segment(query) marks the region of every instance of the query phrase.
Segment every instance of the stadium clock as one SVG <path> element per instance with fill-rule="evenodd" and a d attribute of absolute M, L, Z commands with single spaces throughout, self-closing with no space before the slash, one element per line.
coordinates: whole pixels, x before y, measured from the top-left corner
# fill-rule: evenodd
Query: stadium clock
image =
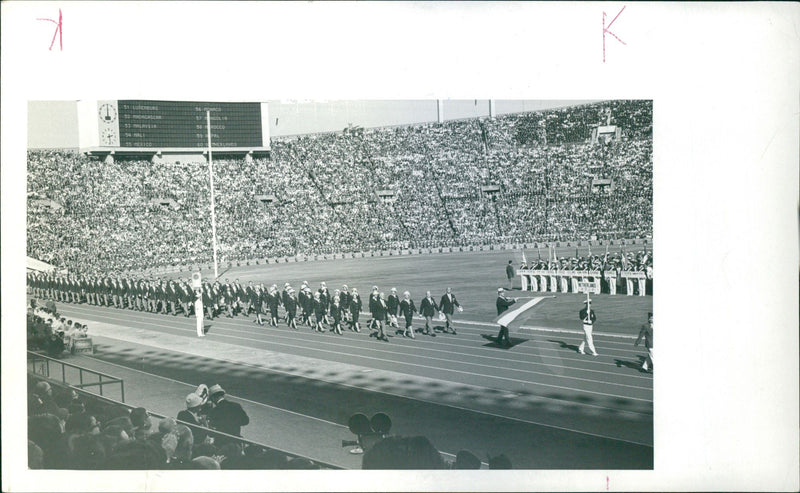
<path fill-rule="evenodd" d="M 109 103 L 105 103 L 100 106 L 99 111 L 99 116 L 101 120 L 105 123 L 111 123 L 115 121 L 117 117 L 117 111 L 115 106 Z"/>
<path fill-rule="evenodd" d="M 102 144 L 108 146 L 113 146 L 118 145 L 117 135 L 114 129 L 108 128 L 103 130 L 101 136 Z"/>

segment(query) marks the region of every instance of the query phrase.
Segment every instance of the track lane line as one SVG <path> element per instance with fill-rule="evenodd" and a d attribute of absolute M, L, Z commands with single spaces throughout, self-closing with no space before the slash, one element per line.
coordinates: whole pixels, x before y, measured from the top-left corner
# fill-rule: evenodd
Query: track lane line
<path fill-rule="evenodd" d="M 381 390 L 367 389 L 349 384 L 337 382 L 333 382 L 324 379 L 316 378 L 314 379 L 340 386 L 373 392 L 435 405 L 447 407 L 460 410 L 505 419 L 568 432 L 576 433 L 588 436 L 652 448 L 655 447 L 653 445 L 620 438 L 614 437 L 542 423 L 520 418 L 512 417 L 486 411 L 468 408 L 451 404 L 437 402 L 425 399 L 393 393 Z M 217 360 L 236 365 L 240 365 L 283 374 L 291 376 L 297 376 L 291 373 L 278 370 L 269 369 L 243 362 L 232 361 L 224 359 L 216 358 Z M 147 374 L 147 372 L 108 362 L 92 357 L 99 361 L 135 371 Z M 176 349 L 171 351 L 192 356 L 197 356 L 190 353 L 182 351 Z M 152 374 L 154 376 L 179 383 L 183 383 L 169 378 L 158 375 Z M 641 414 L 630 411 L 619 411 L 637 414 Z"/>
<path fill-rule="evenodd" d="M 561 348 L 541 347 L 537 349 L 558 353 L 556 356 L 546 356 L 529 348 L 509 354 L 520 357 L 527 355 L 536 357 L 557 359 L 564 361 L 582 362 L 584 364 L 619 367 L 617 364 L 593 359 L 572 357 L 572 352 L 567 353 L 571 356 L 564 357 L 560 354 L 564 352 Z M 227 330 L 235 330 L 257 335 L 264 334 L 264 332 L 246 330 L 250 326 L 241 319 L 235 319 L 227 320 L 218 318 L 213 321 L 216 325 Z M 402 345 L 396 346 L 403 349 L 412 347 L 424 351 L 438 351 L 450 354 L 460 354 L 484 358 L 498 359 L 509 362 L 509 359 L 470 353 L 455 353 L 441 349 L 432 348 L 420 345 L 411 346 Z M 496 350 L 464 344 L 456 344 L 438 341 L 428 341 L 426 345 L 432 345 L 453 347 L 475 351 L 490 351 L 494 354 Z M 629 374 L 622 374 L 615 372 L 606 372 L 575 366 L 565 366 L 568 368 L 583 371 L 600 372 L 626 378 L 641 379 L 652 381 L 652 377 Z M 145 322 L 151 319 L 163 320 L 162 316 L 146 312 L 132 312 L 142 317 L 126 317 L 125 320 L 141 320 Z M 287 334 L 295 332 L 287 328 L 279 327 L 270 330 L 275 330 Z M 603 356 L 625 358 L 626 356 L 604 351 Z M 511 360 L 522 363 L 534 364 L 541 364 L 534 361 L 511 358 Z M 78 310 L 86 308 L 91 315 L 95 313 L 91 308 L 71 305 Z M 645 356 L 641 351 L 627 350 L 639 356 Z M 357 340 L 360 344 L 367 339 Z M 111 314 L 115 311 L 106 311 Z"/>
<path fill-rule="evenodd" d="M 654 400 L 616 394 L 612 394 L 563 386 L 530 381 L 500 376 L 490 375 L 467 371 L 392 360 L 359 354 L 344 353 L 340 351 L 269 341 L 264 341 L 233 335 L 219 334 L 219 337 L 223 337 L 254 342 L 258 342 L 290 348 L 307 350 L 340 355 L 351 356 L 357 359 L 366 359 L 439 371 L 443 371 L 512 382 L 559 389 L 604 396 L 652 403 Z M 195 333 L 195 329 L 186 329 L 148 322 L 140 322 L 145 324 L 183 332 Z M 583 379 L 572 377 L 572 379 L 609 385 L 616 385 L 648 391 L 653 389 L 619 384 L 611 384 L 602 381 Z M 391 352 L 389 351 L 374 349 L 373 351 Z M 117 320 L 111 317 L 102 317 L 114 320 Z M 548 374 L 547 376 L 560 377 Z M 500 369 L 504 368 L 494 367 Z"/>

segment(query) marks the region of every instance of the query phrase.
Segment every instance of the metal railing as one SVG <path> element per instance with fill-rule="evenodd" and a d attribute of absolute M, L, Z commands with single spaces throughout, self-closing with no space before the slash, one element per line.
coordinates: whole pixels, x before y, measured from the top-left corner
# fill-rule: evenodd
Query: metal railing
<path fill-rule="evenodd" d="M 35 375 L 42 376 L 48 379 L 58 381 L 59 367 L 60 369 L 60 382 L 79 389 L 84 389 L 90 387 L 98 387 L 99 396 L 103 396 L 103 387 L 109 385 L 119 384 L 121 402 L 125 403 L 124 381 L 120 378 L 68 363 L 61 360 L 30 351 L 27 351 L 27 359 L 28 371 Z M 67 367 L 77 371 L 78 375 L 78 382 L 76 383 L 67 380 Z M 84 374 L 88 376 L 97 376 L 97 381 L 84 382 Z M 55 377 L 52 376 L 51 365 L 55 367 Z"/>
<path fill-rule="evenodd" d="M 340 466 L 313 459 L 297 454 L 232 435 L 220 431 L 175 419 L 177 422 L 185 425 L 193 431 L 200 431 L 217 439 L 222 438 L 229 442 L 233 442 L 243 446 L 251 445 L 268 450 L 273 450 L 281 453 L 290 458 L 303 458 L 308 459 L 323 469 L 339 470 L 344 468 Z M 32 372 L 34 377 L 46 378 L 52 383 L 56 385 L 63 385 L 69 388 L 73 388 L 76 392 L 88 399 L 93 399 L 98 402 L 122 407 L 131 412 L 136 407 L 120 401 L 93 393 L 66 382 L 60 383 L 56 380 L 51 379 L 39 373 Z M 157 413 L 148 411 L 146 415 L 159 419 L 163 419 L 168 417 Z M 38 359 L 52 359 L 33 353 Z"/>

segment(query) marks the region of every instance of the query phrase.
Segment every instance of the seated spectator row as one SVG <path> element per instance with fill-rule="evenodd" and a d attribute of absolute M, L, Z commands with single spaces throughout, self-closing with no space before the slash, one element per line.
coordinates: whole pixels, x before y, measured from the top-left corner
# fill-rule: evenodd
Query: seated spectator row
<path fill-rule="evenodd" d="M 28 435 L 29 467 L 33 469 L 145 470 L 162 469 L 329 469 L 327 465 L 317 463 L 306 458 L 294 456 L 213 430 L 167 417 L 161 417 L 141 407 L 134 408 L 28 374 Z"/>
<path fill-rule="evenodd" d="M 307 470 L 336 468 L 330 465 L 293 455 L 208 428 L 208 414 L 213 421 L 213 404 L 201 397 L 201 391 L 213 396 L 217 386 L 209 388 L 203 385 L 185 398 L 186 409 L 177 413 L 177 419 L 157 415 L 142 407 L 135 408 L 29 374 L 28 379 L 28 468 L 33 469 L 115 470 L 150 470 L 255 469 Z M 386 436 L 364 452 L 362 469 L 481 469 L 481 459 L 467 450 L 460 451 L 453 462 L 446 461 L 427 437 Z M 489 469 L 512 469 L 512 464 L 508 457 L 502 454 L 488 459 Z"/>

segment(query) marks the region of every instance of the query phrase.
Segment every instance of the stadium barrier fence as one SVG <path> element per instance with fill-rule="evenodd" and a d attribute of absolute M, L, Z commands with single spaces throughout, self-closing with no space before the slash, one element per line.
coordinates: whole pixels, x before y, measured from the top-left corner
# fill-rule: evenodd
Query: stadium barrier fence
<path fill-rule="evenodd" d="M 225 433 L 212 429 L 189 423 L 176 419 L 176 422 L 184 425 L 190 428 L 192 432 L 199 431 L 215 438 L 215 440 L 221 438 L 228 442 L 233 442 L 243 446 L 253 446 L 278 452 L 285 455 L 289 458 L 298 458 L 311 460 L 315 464 L 324 469 L 339 470 L 343 469 L 342 467 L 316 460 L 257 442 Z M 123 402 L 118 401 L 105 396 L 99 395 L 67 383 L 60 382 L 29 371 L 29 388 L 33 387 L 37 381 L 46 381 L 52 386 L 56 386 L 62 389 L 69 390 L 74 390 L 91 404 L 99 404 L 102 406 L 119 406 L 131 411 L 136 407 Z M 168 417 L 148 410 L 148 416 L 163 419 Z M 84 369 L 84 371 L 93 371 L 88 369 Z M 92 405 L 87 405 L 88 410 Z"/>
<path fill-rule="evenodd" d="M 333 254 L 300 254 L 293 256 L 258 258 L 247 259 L 221 263 L 217 267 L 223 271 L 235 266 L 305 262 L 338 259 L 392 256 L 425 255 L 441 253 L 468 252 L 504 251 L 527 250 L 549 248 L 578 247 L 582 248 L 589 247 L 648 245 L 652 243 L 652 238 L 633 238 L 630 239 L 558 241 L 526 243 L 500 243 L 472 245 L 408 248 L 384 250 L 374 250 L 355 252 L 341 252 Z M 201 264 L 161 266 L 140 270 L 129 270 L 123 274 L 129 275 L 162 275 L 186 272 L 195 272 L 199 270 L 213 270 L 213 264 Z"/>

